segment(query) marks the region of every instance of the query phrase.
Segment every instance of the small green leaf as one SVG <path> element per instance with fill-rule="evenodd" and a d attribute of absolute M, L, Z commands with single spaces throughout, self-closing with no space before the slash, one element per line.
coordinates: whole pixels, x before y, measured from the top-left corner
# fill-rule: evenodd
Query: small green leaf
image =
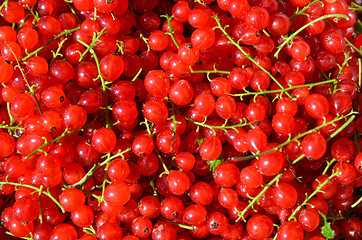
<path fill-rule="evenodd" d="M 206 139 L 204 138 L 200 139 L 197 139 L 197 141 L 200 147 L 201 143 Z"/>
<path fill-rule="evenodd" d="M 320 215 L 321 215 L 324 220 L 324 225 L 321 229 L 321 232 L 322 234 L 327 240 L 330 239 L 334 238 L 334 233 L 335 233 L 333 229 L 331 227 L 331 223 L 329 222 L 327 222 L 327 217 L 320 212 L 318 211 Z"/>
<path fill-rule="evenodd" d="M 355 30 L 355 33 L 360 34 L 362 34 L 362 24 L 361 20 L 358 20 L 354 26 Z"/>
<path fill-rule="evenodd" d="M 207 163 L 210 167 L 210 171 L 213 172 L 214 172 L 215 168 L 221 163 L 224 161 L 223 158 L 223 154 L 221 154 L 219 158 L 213 161 L 207 161 Z"/>
<path fill-rule="evenodd" d="M 329 222 L 325 222 L 325 225 L 321 228 L 321 232 L 323 236 L 327 239 L 332 239 L 334 236 L 334 231 L 331 227 L 331 223 Z"/>

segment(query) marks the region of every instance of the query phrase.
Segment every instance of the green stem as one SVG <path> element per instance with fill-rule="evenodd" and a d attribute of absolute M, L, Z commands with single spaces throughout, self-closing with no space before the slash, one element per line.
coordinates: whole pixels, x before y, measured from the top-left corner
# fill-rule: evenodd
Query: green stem
<path fill-rule="evenodd" d="M 145 117 L 144 119 L 145 121 L 140 123 L 140 125 L 143 124 L 145 124 L 147 131 L 147 132 L 151 137 L 153 135 L 150 127 L 147 119 Z"/>
<path fill-rule="evenodd" d="M 303 8 L 302 10 L 298 11 L 292 16 L 290 17 L 290 21 L 291 20 L 297 16 L 302 14 L 310 7 L 314 4 L 318 2 L 321 2 L 322 4 L 324 3 L 319 0 L 314 0 L 313 2 L 304 7 Z"/>
<path fill-rule="evenodd" d="M 305 155 L 303 154 L 301 155 L 293 161 L 291 165 L 294 165 L 305 157 Z"/>
<path fill-rule="evenodd" d="M 39 17 L 39 16 L 38 12 L 34 12 L 33 10 L 33 6 L 32 8 L 28 8 L 28 9 L 33 17 L 34 17 L 35 22 L 38 22 L 40 18 Z"/>
<path fill-rule="evenodd" d="M 10 108 L 10 104 L 11 103 L 7 102 L 7 110 L 10 120 L 10 125 L 12 125 L 15 121 L 15 120 L 11 113 Z"/>
<path fill-rule="evenodd" d="M 309 200 L 313 197 L 319 192 L 320 192 L 322 187 L 328 183 L 329 183 L 329 179 L 330 180 L 334 177 L 338 175 L 338 171 L 328 177 L 323 183 L 319 184 L 319 185 L 310 195 L 306 197 L 304 201 L 300 204 L 298 206 L 293 212 L 288 219 L 288 221 L 292 221 L 290 220 L 295 219 L 295 216 L 303 206 L 305 206 Z"/>
<path fill-rule="evenodd" d="M 0 129 L 16 130 L 24 130 L 24 127 L 16 126 L 12 126 L 0 125 Z"/>
<path fill-rule="evenodd" d="M 83 184 L 91 177 L 100 166 L 99 164 L 94 164 L 93 166 L 86 174 L 81 180 L 76 183 L 72 185 L 65 186 L 64 189 L 73 188 L 75 188 L 82 185 Z"/>
<path fill-rule="evenodd" d="M 34 240 L 33 236 L 32 238 L 32 233 L 30 232 L 31 237 L 19 237 L 20 239 L 27 240 Z M 15 239 L 19 238 L 17 237 L 10 232 L 8 231 L 6 231 L 6 234 L 10 236 L 14 237 L 14 239 Z"/>
<path fill-rule="evenodd" d="M 324 170 L 322 174 L 323 175 L 325 175 L 327 172 L 330 166 L 335 162 L 336 162 L 336 159 L 333 158 L 332 160 L 327 162 L 327 165 Z"/>
<path fill-rule="evenodd" d="M 86 47 L 86 50 L 82 53 L 80 58 L 79 61 L 80 62 L 81 62 L 88 52 L 93 51 L 93 47 L 94 48 L 96 43 L 99 39 L 105 32 L 106 28 L 103 28 L 100 32 L 96 33 L 93 35 L 91 44 L 89 45 L 80 40 L 77 41 L 79 42 Z"/>
<path fill-rule="evenodd" d="M 254 123 L 243 123 L 229 126 L 225 125 L 226 123 L 221 126 L 208 125 L 202 122 L 201 123 L 193 120 L 185 116 L 184 117 L 185 119 L 192 122 L 197 125 L 200 126 L 212 129 L 221 129 L 225 131 L 227 130 L 225 129 L 235 129 L 239 127 L 242 127 L 247 126 L 252 124 Z"/>
<path fill-rule="evenodd" d="M 43 210 L 41 198 L 41 194 L 43 191 L 43 185 L 41 185 L 39 191 L 38 199 L 39 203 L 39 207 L 40 213 L 39 211 L 39 215 L 38 219 L 39 217 L 39 222 L 42 223 L 43 223 L 43 218 L 42 214 Z"/>
<path fill-rule="evenodd" d="M 23 70 L 20 65 L 20 64 L 17 58 L 16 57 L 17 66 L 19 69 L 19 70 L 21 73 L 26 84 L 29 89 L 30 92 L 33 96 L 37 105 L 38 109 L 41 115 L 42 114 L 43 114 L 42 108 L 41 107 L 40 102 L 37 97 L 35 93 L 34 88 L 37 85 L 30 86 L 29 82 L 28 82 L 25 74 Z M 16 55 L 14 54 L 16 53 L 12 52 L 14 56 Z M 10 115 L 10 112 L 9 113 Z"/>
<path fill-rule="evenodd" d="M 337 81 L 334 79 L 330 79 L 332 80 L 327 80 L 325 81 L 308 84 L 303 85 L 293 86 L 287 88 L 274 90 L 268 90 L 260 92 L 248 92 L 240 94 L 230 94 L 228 95 L 235 96 L 239 96 L 241 97 L 249 95 L 257 95 L 274 93 L 283 92 L 299 88 L 304 87 L 311 87 L 320 85 L 329 83 L 333 83 Z"/>
<path fill-rule="evenodd" d="M 350 207 L 353 208 L 355 207 L 362 202 L 362 196 Z"/>
<path fill-rule="evenodd" d="M 345 118 L 353 114 L 355 114 L 355 112 L 350 112 L 350 113 L 344 116 L 338 117 L 332 120 L 310 130 L 303 133 L 298 134 L 296 137 L 289 139 L 276 147 L 270 150 L 260 153 L 248 156 L 242 157 L 238 157 L 232 159 L 240 161 L 244 160 L 248 160 L 267 154 L 280 149 L 289 143 L 295 141 L 299 139 L 326 126 L 333 123 Z M 339 128 L 336 132 L 338 131 L 339 132 L 343 130 L 348 124 L 345 124 Z M 354 115 L 345 123 L 352 121 L 355 117 Z"/>
<path fill-rule="evenodd" d="M 171 26 L 171 22 L 170 22 L 173 17 L 174 16 L 169 17 L 168 14 L 164 14 L 166 15 L 161 15 L 161 17 L 165 17 L 167 19 L 169 31 L 170 32 L 166 32 L 165 34 L 170 35 L 170 36 L 174 43 L 177 48 L 178 49 L 179 49 L 179 45 L 174 37 L 173 32 L 174 34 L 174 31 Z"/>
<path fill-rule="evenodd" d="M 27 21 L 32 15 L 30 14 L 28 14 L 24 20 L 19 26 L 17 30 L 17 32 L 22 28 Z"/>
<path fill-rule="evenodd" d="M 68 7 L 71 11 L 72 13 L 75 17 L 78 24 L 81 24 L 82 22 L 78 16 L 76 12 L 70 3 L 71 2 L 67 2 L 66 0 L 64 1 L 66 2 Z"/>
<path fill-rule="evenodd" d="M 150 51 L 151 49 L 148 43 L 148 39 L 144 36 L 143 35 L 140 29 L 139 23 L 137 21 L 136 25 L 137 31 L 139 34 L 140 39 L 142 39 L 145 43 L 147 47 L 147 51 Z M 129 9 L 134 17 L 137 19 L 137 17 L 132 7 L 129 7 Z"/>
<path fill-rule="evenodd" d="M 46 142 L 37 149 L 31 153 L 26 157 L 26 159 L 43 150 L 41 149 L 45 147 L 48 145 L 58 141 L 61 139 L 74 133 L 80 131 L 80 129 L 76 129 L 78 130 L 72 130 L 74 131 L 67 132 L 67 130 L 65 130 L 65 132 L 63 134 L 56 138 L 48 142 Z"/>
<path fill-rule="evenodd" d="M 297 35 L 309 26 L 321 20 L 334 17 L 340 17 L 344 18 L 348 20 L 349 19 L 347 16 L 340 14 L 332 14 L 328 15 L 325 15 L 318 18 L 312 21 L 307 24 L 303 25 L 302 27 L 292 34 L 287 38 L 285 40 L 278 48 L 278 49 L 274 55 L 275 58 L 278 58 L 278 55 L 282 48 L 292 40 Z"/>
<path fill-rule="evenodd" d="M 107 87 L 106 82 L 101 73 L 100 64 L 100 62 L 96 54 L 93 49 L 95 46 L 96 42 L 98 42 L 100 37 L 105 33 L 106 28 L 103 28 L 101 31 L 93 36 L 92 43 L 89 45 L 83 42 L 78 40 L 79 42 L 83 44 L 86 48 L 85 52 L 81 55 L 79 62 L 80 62 L 89 51 L 92 55 L 96 64 L 98 73 L 98 77 L 101 81 L 102 87 L 103 92 L 102 92 L 105 102 L 105 109 L 106 125 L 107 129 L 112 127 L 109 117 L 108 101 L 107 96 Z"/>
<path fill-rule="evenodd" d="M 251 54 L 246 53 L 244 49 L 237 43 L 234 40 L 225 30 L 222 26 L 217 16 L 212 16 L 216 21 L 218 25 L 216 28 L 219 28 L 223 33 L 229 40 L 232 44 L 236 46 L 244 55 L 244 56 L 256 65 L 266 73 L 281 89 L 284 89 L 284 86 L 280 84 L 278 80 L 268 71 L 263 67 L 256 61 L 249 55 Z M 291 98 L 293 97 L 287 92 L 286 91 L 286 95 Z"/>
<path fill-rule="evenodd" d="M 62 36 L 69 34 L 79 29 L 80 29 L 80 27 L 76 27 L 76 28 L 68 30 L 66 30 L 60 33 L 56 36 L 37 49 L 34 51 L 30 53 L 20 61 L 25 61 L 30 58 L 34 55 L 35 55 L 40 51 L 50 44 L 50 43 L 59 38 Z"/>
<path fill-rule="evenodd" d="M 191 230 L 195 229 L 193 228 L 195 227 L 182 224 L 179 224 L 171 221 L 163 217 L 160 217 L 161 219 L 170 223 L 176 226 L 178 226 L 185 229 Z"/>
<path fill-rule="evenodd" d="M 357 49 L 356 45 L 355 47 L 346 37 L 344 38 L 347 44 L 347 45 L 351 46 L 354 50 L 362 56 L 362 50 Z"/>
<path fill-rule="evenodd" d="M 349 10 L 358 11 L 362 11 L 362 6 L 355 4 L 357 3 L 352 2 L 351 5 L 351 7 L 349 7 Z"/>
<path fill-rule="evenodd" d="M 326 141 L 327 141 L 327 142 L 333 138 L 345 128 L 354 120 L 355 116 L 356 115 L 352 115 L 340 128 L 330 135 Z"/>
<path fill-rule="evenodd" d="M 188 74 L 205 73 L 209 74 L 213 73 L 228 74 L 230 74 L 230 71 L 225 71 L 219 70 L 213 69 L 215 70 L 197 70 L 193 71 L 193 70 L 189 72 L 183 73 L 179 75 L 175 76 L 173 76 L 170 78 L 174 77 L 178 77 L 183 76 Z"/>
<path fill-rule="evenodd" d="M 263 196 L 270 186 L 272 186 L 275 182 L 279 180 L 279 179 L 282 175 L 282 173 L 281 173 L 277 175 L 270 181 L 269 182 L 258 195 L 253 198 L 251 202 L 250 201 L 247 207 L 246 205 L 246 207 L 243 211 L 239 213 L 239 217 L 238 218 L 235 222 L 238 222 L 242 217 L 245 222 L 245 219 L 243 217 L 248 210 L 258 201 L 261 196 Z"/>
<path fill-rule="evenodd" d="M 156 188 L 154 183 L 153 178 L 150 182 L 150 185 L 153 191 L 153 196 L 159 198 L 159 196 Z"/>
<path fill-rule="evenodd" d="M 4 6 L 7 7 L 8 0 L 5 0 L 0 6 L 0 13 L 1 17 L 2 15 L 1 11 Z"/>
<path fill-rule="evenodd" d="M 162 173 L 169 174 L 170 172 L 167 167 L 164 161 L 160 155 L 158 155 L 158 157 L 164 169 L 164 172 Z"/>
<path fill-rule="evenodd" d="M 106 108 L 105 108 L 106 126 L 107 128 L 111 128 L 112 126 L 112 125 L 109 118 L 109 108 L 107 107 L 108 105 L 107 93 L 107 89 L 106 82 L 101 73 L 100 64 L 100 63 L 96 54 L 93 50 L 91 52 L 95 61 L 97 67 L 98 73 L 100 75 L 98 75 L 101 81 L 103 93 Z"/>
<path fill-rule="evenodd" d="M 60 208 L 63 213 L 65 213 L 65 211 L 64 209 L 58 201 L 47 191 L 41 191 L 41 189 L 31 185 L 21 184 L 23 183 L 6 182 L 8 181 L 4 182 L 1 181 L 0 183 L 1 187 L 3 185 L 9 185 L 25 187 L 36 190 L 37 192 L 41 192 L 41 194 L 43 194 L 47 196 L 56 203 L 56 205 Z"/>
<path fill-rule="evenodd" d="M 107 181 L 108 183 L 107 177 L 108 179 L 108 168 L 110 163 L 108 160 L 105 167 L 104 179 L 102 185 L 102 193 L 101 198 L 99 202 L 99 205 L 105 200 L 104 195 L 105 190 L 106 186 Z"/>
<path fill-rule="evenodd" d="M 133 78 L 131 81 L 132 82 L 133 82 L 138 78 L 142 71 L 142 68 L 140 68 L 140 69 L 137 73 Z"/>
<path fill-rule="evenodd" d="M 69 40 L 66 38 L 64 38 L 59 44 L 57 49 L 56 52 L 51 51 L 53 52 L 53 57 L 49 65 L 50 66 L 52 65 L 58 56 L 62 57 L 63 55 L 59 53 L 65 42 L 65 41 Z"/>
<path fill-rule="evenodd" d="M 122 157 L 124 160 L 124 155 L 125 153 L 130 151 L 132 149 L 130 148 L 129 148 L 124 151 L 120 152 L 112 156 L 111 157 L 109 153 L 103 156 L 108 158 L 107 159 L 101 163 L 95 164 L 93 166 L 80 181 L 77 182 L 72 185 L 65 186 L 64 189 L 71 188 L 75 188 L 80 186 L 84 184 L 99 168 L 100 167 L 106 164 L 112 160 L 118 157 Z"/>
<path fill-rule="evenodd" d="M 7 8 L 8 4 L 7 6 L 9 0 L 5 0 L 0 6 L 0 11 L 5 5 Z"/>

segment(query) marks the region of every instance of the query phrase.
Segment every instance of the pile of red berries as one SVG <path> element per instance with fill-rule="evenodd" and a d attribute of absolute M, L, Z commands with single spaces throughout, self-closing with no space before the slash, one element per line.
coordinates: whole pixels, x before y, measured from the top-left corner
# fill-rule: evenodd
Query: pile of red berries
<path fill-rule="evenodd" d="M 275 239 L 284 240 L 362 239 L 362 116 L 362 97 L 360 92 L 362 79 L 362 0 L 83 0 L 3 0 L 0 7 L 0 239 L 55 240 L 135 240 L 139 239 L 186 240 L 196 239 L 255 240 Z"/>

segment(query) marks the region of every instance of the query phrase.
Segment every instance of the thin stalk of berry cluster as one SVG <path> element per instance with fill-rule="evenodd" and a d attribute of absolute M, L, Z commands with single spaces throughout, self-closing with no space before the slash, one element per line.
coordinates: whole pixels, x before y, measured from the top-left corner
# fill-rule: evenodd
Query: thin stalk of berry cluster
<path fill-rule="evenodd" d="M 351 7 L 347 8 L 350 10 L 355 11 L 362 11 L 362 6 L 359 5 L 353 2 L 351 3 Z"/>
<path fill-rule="evenodd" d="M 361 49 L 357 49 L 356 45 L 355 47 L 346 37 L 344 38 L 347 44 L 347 45 L 351 46 L 354 50 L 362 56 L 362 50 Z"/>
<path fill-rule="evenodd" d="M 336 81 L 336 79 L 332 79 L 324 81 L 313 83 L 303 85 L 291 86 L 287 88 L 281 89 L 272 90 L 268 90 L 260 92 L 249 92 L 238 94 L 228 94 L 231 96 L 239 96 L 241 97 L 249 95 L 257 95 L 266 94 L 283 92 L 299 88 L 304 87 L 312 87 L 324 84 L 337 82 Z"/>
<path fill-rule="evenodd" d="M 104 171 L 104 178 L 102 184 L 98 186 L 95 187 L 98 188 L 102 188 L 102 192 L 101 196 L 100 196 L 93 194 L 91 195 L 98 200 L 98 207 L 104 200 L 105 202 L 104 194 L 107 182 L 108 183 L 109 183 L 108 176 L 108 168 L 110 163 L 109 159 L 110 157 L 110 153 L 108 153 L 107 155 L 106 153 L 107 159 L 108 160 L 104 161 L 106 165 Z M 99 168 L 102 165 L 98 165 Z"/>
<path fill-rule="evenodd" d="M 336 159 L 332 158 L 332 160 L 328 161 L 327 160 L 327 165 L 324 170 L 322 174 L 323 175 L 325 175 L 330 167 L 335 161 L 336 163 Z"/>
<path fill-rule="evenodd" d="M 1 181 L 0 184 L 0 186 L 5 185 L 12 185 L 18 187 L 25 187 L 36 190 L 38 192 L 40 192 L 40 190 L 42 195 L 43 194 L 47 196 L 52 200 L 53 200 L 56 205 L 61 209 L 62 213 L 65 213 L 65 211 L 64 209 L 58 201 L 47 191 L 42 191 L 41 190 L 41 189 L 34 186 L 21 183 L 17 183 L 5 181 L 6 182 Z"/>
<path fill-rule="evenodd" d="M 172 15 L 170 18 L 168 14 L 164 14 L 166 15 L 161 15 L 161 17 L 165 17 L 167 20 L 169 30 L 170 31 L 165 33 L 165 34 L 170 35 L 170 36 L 174 43 L 177 48 L 178 50 L 179 48 L 179 46 L 176 40 L 173 35 L 174 31 L 171 27 L 171 22 L 170 22 L 173 17 Z"/>
<path fill-rule="evenodd" d="M 342 220 L 345 218 L 339 214 L 339 216 L 336 216 L 336 215 L 333 210 L 332 210 L 330 206 L 328 206 L 328 213 L 330 213 L 330 216 L 326 217 L 328 216 L 324 215 L 319 211 L 318 212 L 322 218 L 323 218 L 326 225 L 327 218 L 328 219 L 332 220 L 332 224 L 334 224 L 334 222 L 338 220 Z M 327 238 L 330 239 L 332 238 Z"/>
<path fill-rule="evenodd" d="M 303 133 L 298 134 L 296 137 L 288 139 L 288 140 L 282 143 L 276 147 L 267 151 L 252 155 L 243 157 L 236 157 L 232 159 L 240 161 L 243 160 L 248 160 L 267 154 L 280 149 L 289 143 L 297 140 L 300 138 L 305 136 L 322 128 L 328 125 L 338 121 L 352 115 L 350 119 L 346 122 L 350 122 L 349 123 L 355 118 L 355 115 L 352 114 L 356 114 L 356 112 L 352 112 L 354 111 L 351 112 L 344 116 L 337 117 L 334 119 L 321 125 L 307 131 Z M 344 124 L 341 128 L 339 128 L 336 132 L 338 131 L 338 133 L 344 129 L 348 124 Z"/>
<path fill-rule="evenodd" d="M 99 39 L 105 32 L 106 28 L 104 28 L 99 32 L 95 33 L 92 37 L 92 41 L 89 45 L 82 41 L 78 39 L 76 40 L 80 43 L 86 47 L 86 49 L 81 55 L 79 62 L 81 62 L 88 52 L 93 51 L 93 47 L 94 48 L 96 43 Z"/>
<path fill-rule="evenodd" d="M 79 24 L 83 23 L 82 22 L 78 16 L 75 10 L 68 1 L 67 3 L 66 1 L 67 5 L 76 19 L 77 23 Z"/>
<path fill-rule="evenodd" d="M 355 32 L 358 32 L 356 31 L 360 32 L 362 28 L 362 21 L 359 19 L 358 19 L 355 25 Z"/>
<path fill-rule="evenodd" d="M 82 185 L 83 184 L 91 177 L 100 166 L 99 164 L 94 164 L 91 169 L 87 172 L 83 178 L 76 183 L 75 183 L 72 185 L 65 186 L 64 189 L 73 188 L 75 188 Z"/>
<path fill-rule="evenodd" d="M 28 9 L 31 14 L 31 16 L 35 17 L 34 18 L 34 21 L 37 23 L 38 22 L 40 18 L 38 12 L 34 12 L 33 8 L 34 8 L 33 6 L 32 8 L 28 8 Z"/>
<path fill-rule="evenodd" d="M 88 234 L 95 236 L 96 236 L 96 232 L 92 225 L 91 225 L 88 227 L 83 228 L 83 231 Z"/>
<path fill-rule="evenodd" d="M 140 68 L 136 75 L 135 75 L 131 81 L 132 82 L 133 82 L 138 78 L 142 71 L 142 68 Z"/>
<path fill-rule="evenodd" d="M 362 196 L 350 207 L 352 208 L 356 207 L 358 205 L 362 202 Z"/>
<path fill-rule="evenodd" d="M 50 141 L 48 141 L 46 142 L 37 149 L 35 150 L 27 156 L 26 155 L 26 159 L 43 150 L 41 149 L 45 147 L 46 147 L 46 146 L 55 142 L 57 142 L 61 139 L 72 134 L 76 132 L 81 131 L 81 129 L 76 129 L 78 130 L 69 131 L 68 133 L 68 130 L 65 130 L 63 134 L 56 138 Z"/>
<path fill-rule="evenodd" d="M 93 35 L 93 38 L 91 44 L 89 45 L 80 40 L 77 40 L 86 47 L 86 51 L 81 55 L 79 62 L 83 59 L 89 51 L 92 55 L 96 64 L 98 73 L 98 77 L 95 80 L 99 78 L 101 82 L 102 86 L 102 93 L 104 98 L 105 104 L 105 108 L 106 126 L 107 128 L 111 128 L 111 124 L 108 111 L 109 111 L 108 107 L 107 92 L 107 87 L 106 82 L 102 75 L 100 67 L 100 63 L 96 53 L 95 53 L 93 49 L 95 46 L 96 42 L 98 42 L 100 37 L 105 33 L 106 28 L 103 28 L 101 31 Z"/>
<path fill-rule="evenodd" d="M 172 224 L 172 225 L 179 226 L 181 228 L 187 229 L 189 230 L 193 230 L 194 228 L 195 227 L 186 225 L 182 224 L 179 224 L 171 221 L 163 217 L 158 217 L 161 219 Z"/>
<path fill-rule="evenodd" d="M 281 49 L 291 41 L 293 40 L 296 35 L 297 35 L 309 26 L 319 21 L 324 19 L 336 17 L 340 17 L 344 18 L 348 20 L 349 18 L 348 16 L 340 14 L 331 14 L 329 15 L 325 15 L 314 20 L 304 25 L 288 37 L 285 40 L 282 44 L 278 46 L 278 49 L 274 55 L 275 58 L 278 58 L 278 54 L 280 53 Z"/>
<path fill-rule="evenodd" d="M 249 203 L 242 212 L 239 213 L 239 217 L 238 218 L 235 222 L 241 221 L 239 220 L 242 219 L 245 221 L 244 216 L 247 211 L 258 201 L 261 196 L 265 194 L 265 193 L 268 189 L 271 186 L 276 182 L 277 182 L 282 175 L 282 173 L 280 173 L 277 175 L 270 181 L 269 182 L 257 196 L 253 197 L 251 202 L 249 202 Z"/>
<path fill-rule="evenodd" d="M 153 136 L 153 134 L 150 127 L 147 119 L 145 117 L 144 119 L 145 121 L 140 123 L 140 125 L 143 124 L 145 124 L 147 131 L 147 133 L 151 136 Z"/>
<path fill-rule="evenodd" d="M 354 134 L 354 142 L 356 146 L 358 146 L 358 144 L 357 139 L 358 139 L 357 135 L 357 131 L 355 131 Z M 361 152 L 359 147 L 357 147 L 357 155 L 358 154 Z M 359 109 L 358 110 L 359 112 Z"/>
<path fill-rule="evenodd" d="M 28 14 L 21 24 L 19 25 L 16 31 L 17 32 L 22 28 L 27 21 L 32 15 Z"/>
<path fill-rule="evenodd" d="M 148 40 L 145 36 L 144 37 L 142 33 L 138 22 L 136 22 L 136 25 L 137 31 L 139 34 L 139 38 L 143 40 L 147 47 L 147 51 L 150 51 L 151 49 L 148 42 Z M 136 17 L 136 15 L 132 7 L 129 6 L 129 9 L 132 14 L 135 19 Z"/>
<path fill-rule="evenodd" d="M 307 15 L 303 13 L 307 10 L 307 9 L 313 5 L 318 2 L 321 2 L 322 4 L 323 5 L 324 5 L 323 2 L 319 0 L 314 0 L 314 1 L 307 5 L 308 6 L 303 7 L 303 9 L 299 11 L 299 8 L 294 15 L 290 17 L 290 21 L 291 20 L 299 15 Z"/>
<path fill-rule="evenodd" d="M 0 129 L 7 129 L 12 131 L 17 130 L 24 130 L 24 127 L 17 126 L 13 126 L 1 125 L 0 123 Z"/>
<path fill-rule="evenodd" d="M 294 165 L 304 158 L 305 156 L 306 155 L 302 154 L 300 156 L 293 161 L 291 165 Z"/>
<path fill-rule="evenodd" d="M 344 67 L 348 64 L 348 61 L 353 57 L 349 56 L 349 53 L 343 52 L 344 56 L 344 60 L 342 64 L 343 65 L 341 65 L 337 63 L 335 64 L 337 65 L 339 70 L 337 75 L 336 79 L 340 79 L 338 78 L 345 72 L 342 72 Z M 338 89 L 337 88 L 337 84 L 334 84 L 332 94 L 333 94 L 340 90 Z"/>
<path fill-rule="evenodd" d="M 153 196 L 157 198 L 159 198 L 159 196 L 156 188 L 154 183 L 154 179 L 153 178 L 150 182 L 150 185 L 153 191 Z"/>
<path fill-rule="evenodd" d="M 5 0 L 0 6 L 0 13 L 1 17 L 2 15 L 1 11 L 4 6 L 7 7 L 8 1 L 9 0 Z"/>
<path fill-rule="evenodd" d="M 102 87 L 103 92 L 102 93 L 104 97 L 105 107 L 106 105 L 105 109 L 106 125 L 107 128 L 111 128 L 112 126 L 112 125 L 109 118 L 109 108 L 106 106 L 108 106 L 107 91 L 106 93 L 107 89 L 106 82 L 102 75 L 100 68 L 100 63 L 96 54 L 94 51 L 91 51 L 92 54 L 96 64 L 99 77 L 101 81 Z"/>
<path fill-rule="evenodd" d="M 157 150 L 157 156 L 159 160 L 160 161 L 162 166 L 164 170 L 164 172 L 163 172 L 158 176 L 160 177 L 164 174 L 169 174 L 170 172 L 165 163 L 162 157 Z"/>
<path fill-rule="evenodd" d="M 63 56 L 60 52 L 60 51 L 64 44 L 68 39 L 69 38 L 64 38 L 58 45 L 58 47 L 56 51 L 54 51 L 56 52 L 52 51 L 53 55 L 53 57 L 49 65 L 50 66 L 51 66 L 59 55 L 59 57 L 63 57 Z"/>
<path fill-rule="evenodd" d="M 69 34 L 75 31 L 80 29 L 80 27 L 77 27 L 75 28 L 63 31 L 40 47 L 34 51 L 28 54 L 28 55 L 21 59 L 21 61 L 25 61 L 30 58 L 34 55 L 35 55 L 40 51 L 50 44 L 50 43 L 59 38 L 62 36 Z"/>
<path fill-rule="evenodd" d="M 329 181 L 334 177 L 338 175 L 339 171 L 335 171 L 337 172 L 332 173 L 324 182 L 319 184 L 319 186 L 308 196 L 306 196 L 305 200 L 300 204 L 298 206 L 293 212 L 288 219 L 288 221 L 292 221 L 290 220 L 295 219 L 295 215 L 299 212 L 301 208 L 307 204 L 307 202 L 319 192 L 321 192 L 321 188 L 328 183 L 330 183 Z"/>
<path fill-rule="evenodd" d="M 110 163 L 108 160 L 107 163 L 105 167 L 104 179 L 102 185 L 101 184 L 102 188 L 102 194 L 100 198 L 96 198 L 99 200 L 98 204 L 100 207 L 100 205 L 104 200 L 105 202 L 104 194 L 106 186 L 106 183 L 110 182 L 108 180 L 108 168 Z"/>
<path fill-rule="evenodd" d="M 352 115 L 343 125 L 329 136 L 326 140 L 326 142 L 327 142 L 333 138 L 345 128 L 354 120 L 355 116 L 356 115 Z"/>
<path fill-rule="evenodd" d="M 230 126 L 226 125 L 226 123 L 220 126 L 212 125 L 208 125 L 204 123 L 206 122 L 198 122 L 191 119 L 185 116 L 184 117 L 185 119 L 191 122 L 192 122 L 197 125 L 200 126 L 212 129 L 220 129 L 226 131 L 226 129 L 235 129 L 239 127 L 242 127 L 251 125 L 254 123 L 244 123 L 233 125 Z"/>
<path fill-rule="evenodd" d="M 43 114 L 42 108 L 41 107 L 40 102 L 35 93 L 34 88 L 36 85 L 31 86 L 27 80 L 26 76 L 22 68 L 21 67 L 19 62 L 17 58 L 16 57 L 15 53 L 11 50 L 11 51 L 15 58 L 17 63 L 17 67 L 18 67 L 21 74 L 24 80 L 24 81 L 29 89 L 30 92 L 33 96 L 38 108 L 37 109 L 39 110 L 40 114 Z M 9 113 L 10 115 L 10 112 Z"/>
<path fill-rule="evenodd" d="M 100 168 L 98 167 L 100 167 L 106 164 L 112 160 L 118 157 L 122 157 L 124 160 L 124 154 L 130 151 L 132 149 L 130 148 L 129 148 L 124 151 L 120 152 L 119 152 L 112 156 L 109 154 L 103 155 L 108 158 L 104 161 L 100 163 L 94 164 L 91 169 L 88 170 L 88 171 L 82 179 L 72 185 L 65 186 L 64 189 L 70 188 L 74 188 L 78 187 L 82 185 L 92 176 L 93 176 L 94 172 Z"/>
<path fill-rule="evenodd" d="M 212 16 L 216 21 L 218 25 L 216 28 L 219 28 L 232 44 L 236 46 L 244 55 L 243 57 L 245 57 L 255 64 L 256 65 L 268 75 L 281 89 L 284 89 L 284 86 L 268 71 L 263 67 L 256 61 L 249 55 L 251 54 L 246 53 L 244 49 L 236 42 L 234 40 L 225 30 L 222 26 L 217 16 Z M 291 98 L 293 97 L 287 92 L 286 91 L 286 95 Z"/>
<path fill-rule="evenodd" d="M 215 69 L 213 70 L 192 70 L 189 72 L 183 73 L 179 75 L 175 76 L 168 77 L 170 78 L 183 76 L 188 74 L 205 73 L 209 74 L 213 73 L 228 74 L 226 75 L 230 74 L 230 71 L 224 71 Z"/>
<path fill-rule="evenodd" d="M 10 104 L 11 103 L 7 102 L 7 110 L 10 120 L 10 125 L 12 125 L 15 121 L 15 120 L 11 113 L 10 108 Z"/>
<path fill-rule="evenodd" d="M 39 189 L 38 199 L 39 203 L 39 215 L 38 219 L 39 217 L 39 221 L 42 225 L 43 222 L 43 218 L 42 215 L 43 209 L 41 199 L 41 194 L 43 191 L 43 185 L 41 185 Z"/>

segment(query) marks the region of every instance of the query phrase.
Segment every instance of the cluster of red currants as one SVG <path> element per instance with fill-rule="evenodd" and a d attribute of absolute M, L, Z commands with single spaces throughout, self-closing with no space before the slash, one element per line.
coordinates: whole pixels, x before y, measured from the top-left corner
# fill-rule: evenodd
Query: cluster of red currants
<path fill-rule="evenodd" d="M 134 240 L 143 239 L 184 240 L 201 239 L 220 240 L 287 240 L 362 239 L 362 116 L 362 97 L 360 93 L 362 78 L 362 0 L 89 0 L 3 0 L 0 7 L 0 239 L 55 240 Z"/>

